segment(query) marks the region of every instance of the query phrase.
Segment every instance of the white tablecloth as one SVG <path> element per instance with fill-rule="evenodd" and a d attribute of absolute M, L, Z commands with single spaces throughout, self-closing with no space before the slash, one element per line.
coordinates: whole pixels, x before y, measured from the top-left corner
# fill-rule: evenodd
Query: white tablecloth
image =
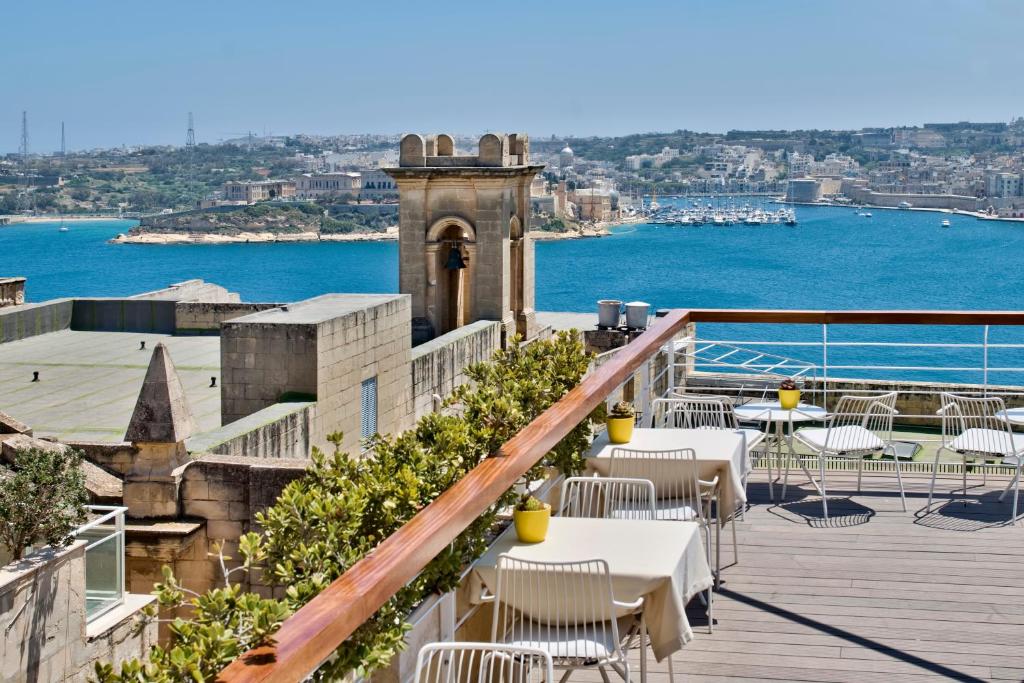
<path fill-rule="evenodd" d="M 626 444 L 611 444 L 608 440 L 607 432 L 600 435 L 593 444 L 586 460 L 586 472 L 610 477 L 612 449 L 617 448 L 644 450 L 669 450 L 687 448 L 694 449 L 700 467 L 699 478 L 708 481 L 718 475 L 723 516 L 727 516 L 746 503 L 745 491 L 742 483 L 746 459 L 743 450 L 743 439 L 740 434 L 727 430 L 660 428 L 635 428 L 630 442 Z"/>
<path fill-rule="evenodd" d="M 498 557 L 504 553 L 526 561 L 563 562 L 602 559 L 608 562 L 615 600 L 629 603 L 643 596 L 645 616 L 655 656 L 659 661 L 682 648 L 693 636 L 685 611 L 685 605 L 693 596 L 712 587 L 713 579 L 698 524 L 690 522 L 568 518 L 552 517 L 546 541 L 534 544 L 522 544 L 518 540 L 511 526 L 474 565 L 472 595 L 480 596 L 480 582 L 493 591 L 496 586 L 496 568 Z"/>

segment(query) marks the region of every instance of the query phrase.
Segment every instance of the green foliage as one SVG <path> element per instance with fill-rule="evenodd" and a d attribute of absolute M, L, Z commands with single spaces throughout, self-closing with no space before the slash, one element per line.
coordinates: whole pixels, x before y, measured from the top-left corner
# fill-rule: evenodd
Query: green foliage
<path fill-rule="evenodd" d="M 615 404 L 612 409 L 608 412 L 607 416 L 614 419 L 631 418 L 635 417 L 635 409 L 629 402 L 621 401 Z"/>
<path fill-rule="evenodd" d="M 530 512 L 545 510 L 545 504 L 537 498 L 529 494 L 524 494 L 517 503 L 515 510 L 523 512 Z"/>
<path fill-rule="evenodd" d="M 446 403 L 447 411 L 425 415 L 413 429 L 395 436 L 372 436 L 362 458 L 340 451 L 341 434 L 329 437 L 336 447 L 330 455 L 314 448 L 310 467 L 303 477 L 286 485 L 275 504 L 257 517 L 262 532 L 246 534 L 239 543 L 243 566 L 225 570 L 225 587 L 185 601 L 187 590 L 178 585 L 168 569 L 157 593 L 163 608 L 192 607 L 192 619 L 172 621 L 173 641 L 169 649 L 153 648 L 148 663 L 126 662 L 118 673 L 109 664 L 97 665 L 96 676 L 101 683 L 128 683 L 210 680 L 229 662 L 248 649 L 270 639 L 285 617 L 306 603 L 490 455 L 581 380 L 591 361 L 574 330 L 523 347 L 517 340 L 490 360 L 466 369 L 472 383 L 459 387 Z M 403 647 L 407 616 L 426 596 L 456 587 L 462 568 L 484 552 L 500 511 L 516 502 L 511 489 L 475 520 L 414 579 L 359 628 L 314 675 L 313 680 L 337 680 L 351 672 L 364 677 L 383 666 Z M 543 464 L 555 464 L 571 475 L 580 472 L 591 426 L 585 420 L 525 477 L 527 485 L 541 476 Z M 262 581 L 286 588 L 280 601 L 259 598 L 230 583 L 231 572 L 247 571 L 262 566 Z"/>
<path fill-rule="evenodd" d="M 71 532 L 86 520 L 85 505 L 88 501 L 81 466 L 82 452 L 71 449 L 52 449 L 30 448 L 16 451 L 14 459 L 14 475 L 0 479 L 0 541 L 16 559 L 20 559 L 28 546 L 46 544 L 56 548 L 66 547 L 72 541 Z"/>

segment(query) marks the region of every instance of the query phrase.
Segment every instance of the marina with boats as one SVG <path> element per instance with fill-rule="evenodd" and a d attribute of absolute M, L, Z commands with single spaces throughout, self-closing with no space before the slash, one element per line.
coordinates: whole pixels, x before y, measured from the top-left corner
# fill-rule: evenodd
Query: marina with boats
<path fill-rule="evenodd" d="M 763 225 L 782 225 L 794 227 L 798 224 L 794 208 L 768 206 L 762 203 L 741 202 L 732 198 L 722 198 L 708 197 L 679 204 L 663 206 L 658 204 L 656 198 L 652 198 L 651 203 L 643 210 L 649 215 L 651 224 L 690 227 L 709 225 L 717 227 L 736 225 L 758 226 Z"/>

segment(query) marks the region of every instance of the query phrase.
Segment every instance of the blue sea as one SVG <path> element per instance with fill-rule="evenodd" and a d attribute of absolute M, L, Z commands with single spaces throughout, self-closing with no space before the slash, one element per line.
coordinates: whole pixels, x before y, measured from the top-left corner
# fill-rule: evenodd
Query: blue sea
<path fill-rule="evenodd" d="M 684 228 L 652 225 L 622 226 L 607 238 L 536 243 L 536 294 L 538 310 L 593 311 L 597 299 L 644 300 L 656 308 L 1006 309 L 1024 308 L 1021 263 L 1024 247 L 1024 224 L 978 220 L 972 217 L 917 211 L 874 210 L 872 219 L 860 216 L 854 208 L 797 206 L 798 227 L 776 225 Z M 27 275 L 29 301 L 65 296 L 123 296 L 190 278 L 203 278 L 239 292 L 246 301 L 293 301 L 328 292 L 397 292 L 397 242 L 240 244 L 191 246 L 113 245 L 106 241 L 134 224 L 123 220 L 71 223 L 69 232 L 58 233 L 56 223 L 22 224 L 0 228 L 0 275 Z M 981 349 L 892 349 L 838 346 L 828 351 L 831 365 L 881 364 L 932 369 L 889 371 L 894 378 L 982 381 L 982 373 L 964 368 L 981 367 Z M 830 326 L 829 341 L 890 341 L 982 343 L 983 328 L 930 328 Z M 701 325 L 701 337 L 820 341 L 823 331 L 817 326 Z M 989 356 L 989 367 L 1024 366 L 1024 350 L 992 349 Z M 820 347 L 784 347 L 772 351 L 814 362 L 821 360 Z M 1018 329 L 991 328 L 989 343 L 1024 342 Z M 988 380 L 1020 382 L 1024 377 L 1001 371 Z M 848 370 L 842 376 L 879 376 L 879 371 Z M 951 229 L 939 227 L 943 218 L 951 219 Z"/>

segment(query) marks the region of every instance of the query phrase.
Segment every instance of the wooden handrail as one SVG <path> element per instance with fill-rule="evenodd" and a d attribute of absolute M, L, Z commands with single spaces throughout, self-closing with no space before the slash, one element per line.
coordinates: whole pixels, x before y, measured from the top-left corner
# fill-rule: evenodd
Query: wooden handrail
<path fill-rule="evenodd" d="M 920 310 L 771 310 L 721 309 L 690 309 L 690 322 L 721 323 L 776 323 L 799 324 L 868 324 L 945 325 L 1024 325 L 1024 311 L 942 311 Z"/>
<path fill-rule="evenodd" d="M 303 607 L 285 621 L 275 636 L 275 643 L 249 651 L 221 672 L 218 681 L 237 683 L 300 681 L 325 661 L 346 638 L 431 561 L 469 525 L 599 405 L 604 399 L 685 326 L 690 319 L 686 310 L 673 310 L 594 372 L 499 449 L 495 455 L 482 462 Z"/>

